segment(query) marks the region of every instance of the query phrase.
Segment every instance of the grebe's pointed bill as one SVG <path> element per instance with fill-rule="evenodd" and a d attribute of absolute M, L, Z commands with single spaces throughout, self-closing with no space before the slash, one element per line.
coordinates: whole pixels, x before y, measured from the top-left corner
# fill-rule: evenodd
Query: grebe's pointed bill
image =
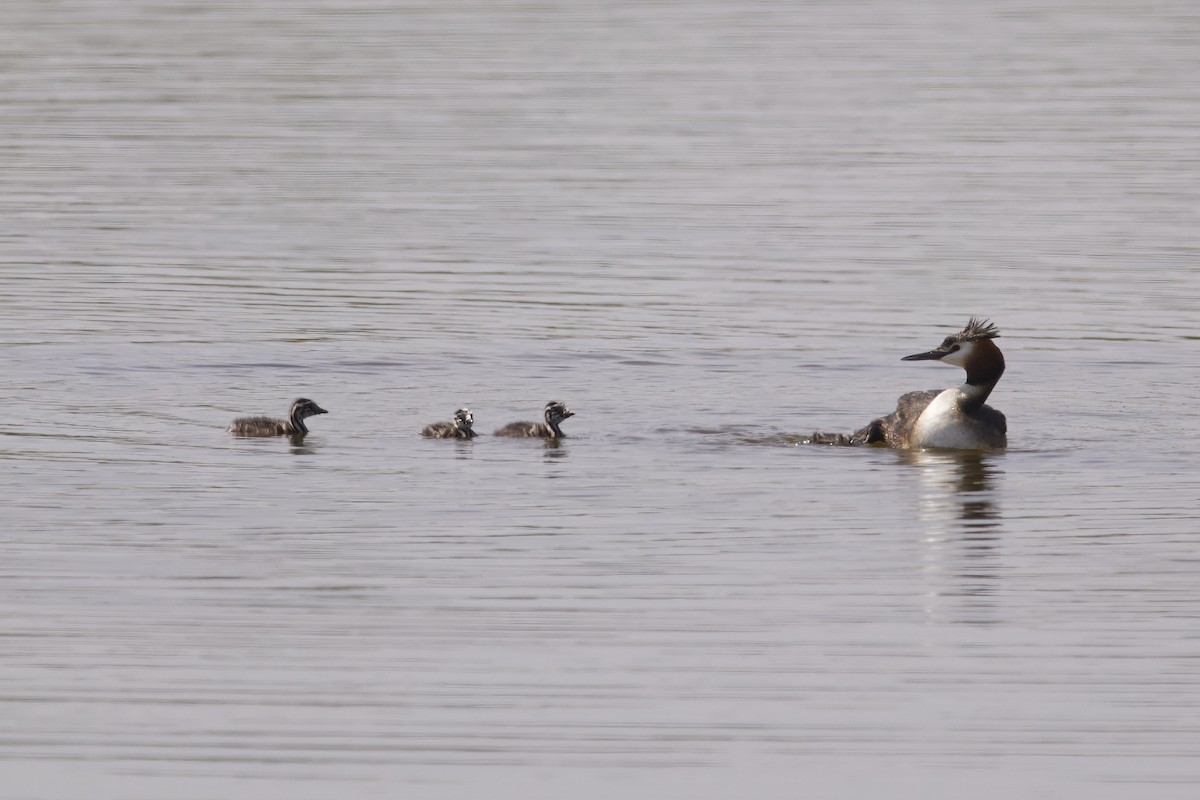
<path fill-rule="evenodd" d="M 951 353 L 951 349 L 940 347 L 933 350 L 906 356 L 900 359 L 906 361 L 940 360 Z"/>

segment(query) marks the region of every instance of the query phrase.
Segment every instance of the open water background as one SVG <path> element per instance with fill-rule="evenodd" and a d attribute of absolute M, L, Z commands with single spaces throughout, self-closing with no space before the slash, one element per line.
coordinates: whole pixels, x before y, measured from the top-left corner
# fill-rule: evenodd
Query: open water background
<path fill-rule="evenodd" d="M 4 798 L 655 797 L 1195 797 L 1200 789 L 1200 559 L 1195 446 L 1200 376 L 1200 8 L 1193 2 L 620 2 L 155 2 L 7 0 L 0 32 L 0 773 Z M 975 313 L 996 320 L 1010 368 L 990 401 L 1009 416 L 1010 450 L 983 455 L 799 446 L 811 430 L 849 431 L 890 410 L 899 393 L 959 382 L 956 369 L 898 360 L 936 344 Z M 537 413 L 552 398 L 577 410 L 561 447 L 484 437 L 469 443 L 421 440 L 418 429 L 469 403 L 482 432 Z M 304 443 L 232 439 L 223 429 L 235 415 L 283 412 L 301 394 L 328 408 Z"/>

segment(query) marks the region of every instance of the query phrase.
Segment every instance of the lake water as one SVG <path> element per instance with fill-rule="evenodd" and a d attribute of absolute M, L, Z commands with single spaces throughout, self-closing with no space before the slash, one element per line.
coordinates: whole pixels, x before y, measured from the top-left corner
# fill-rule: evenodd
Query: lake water
<path fill-rule="evenodd" d="M 617 2 L 537 4 L 471 0 L 217 3 L 8 0 L 0 33 L 0 404 L 0 781 L 5 799 L 520 797 L 1195 797 L 1200 790 L 1200 540 L 1195 433 L 1200 426 L 1200 11 L 1194 2 Z M 1009 416 L 1009 451 L 969 455 L 803 446 L 813 429 L 847 432 L 890 410 L 901 392 L 959 383 L 959 370 L 899 361 L 960 328 L 971 314 L 995 319 L 1009 367 L 990 402 Z M 537 413 L 552 398 L 575 409 L 560 447 L 485 436 L 467 443 L 422 440 L 419 428 L 469 404 L 481 432 Z M 235 415 L 284 412 L 297 395 L 327 407 L 304 442 L 233 439 L 224 429 Z"/>

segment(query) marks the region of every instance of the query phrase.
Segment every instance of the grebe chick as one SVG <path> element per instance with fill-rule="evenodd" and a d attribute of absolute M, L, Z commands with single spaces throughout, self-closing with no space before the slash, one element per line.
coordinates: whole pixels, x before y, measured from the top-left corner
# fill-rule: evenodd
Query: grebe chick
<path fill-rule="evenodd" d="M 235 419 L 229 429 L 236 437 L 264 437 L 283 436 L 302 437 L 309 432 L 304 422 L 307 417 L 329 413 L 310 399 L 300 398 L 292 402 L 287 420 L 263 416 L 246 417 Z"/>
<path fill-rule="evenodd" d="M 875 420 L 851 436 L 851 444 L 878 444 L 900 449 L 934 448 L 975 449 L 1002 449 L 1006 447 L 1006 418 L 1002 413 L 984 403 L 1006 369 L 1004 358 L 994 341 L 1001 333 L 990 321 L 971 318 L 963 330 L 947 337 L 933 350 L 904 357 L 905 361 L 936 360 L 963 368 L 967 374 L 965 384 L 947 389 L 910 392 L 900 397 L 895 412 Z"/>
<path fill-rule="evenodd" d="M 477 435 L 473 430 L 473 415 L 467 407 L 456 410 L 453 420 L 434 423 L 425 427 L 422 431 L 422 436 L 439 439 L 471 439 Z"/>
<path fill-rule="evenodd" d="M 527 437 L 551 439 L 557 439 L 565 436 L 559 427 L 560 423 L 575 414 L 564 404 L 553 400 L 545 406 L 544 413 L 544 423 L 524 422 L 516 422 L 510 423 L 495 431 L 494 435 L 508 437 Z"/>

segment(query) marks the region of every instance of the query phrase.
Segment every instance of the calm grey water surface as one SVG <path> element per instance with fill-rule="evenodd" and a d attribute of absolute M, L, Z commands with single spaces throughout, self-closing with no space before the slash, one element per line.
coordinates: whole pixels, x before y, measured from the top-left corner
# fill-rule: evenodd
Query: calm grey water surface
<path fill-rule="evenodd" d="M 0 336 L 4 348 L 0 433 L 0 780 L 5 798 L 730 797 L 1195 797 L 1200 789 L 1200 595 L 1195 440 L 1200 362 L 1200 9 L 1192 2 L 617 2 L 159 2 L 9 0 L 0 31 Z M 936 344 L 975 313 L 996 319 L 1010 367 L 991 402 L 1009 415 L 1011 449 L 985 456 L 819 448 L 796 444 L 813 429 L 848 431 L 889 410 L 899 393 L 958 382 L 957 370 L 898 359 Z M 416 431 L 469 403 L 482 431 L 535 414 L 551 398 L 577 410 L 561 447 L 486 437 L 470 443 L 423 441 Z M 237 413 L 281 413 L 300 394 L 328 408 L 305 442 L 233 440 L 223 429 Z"/>

